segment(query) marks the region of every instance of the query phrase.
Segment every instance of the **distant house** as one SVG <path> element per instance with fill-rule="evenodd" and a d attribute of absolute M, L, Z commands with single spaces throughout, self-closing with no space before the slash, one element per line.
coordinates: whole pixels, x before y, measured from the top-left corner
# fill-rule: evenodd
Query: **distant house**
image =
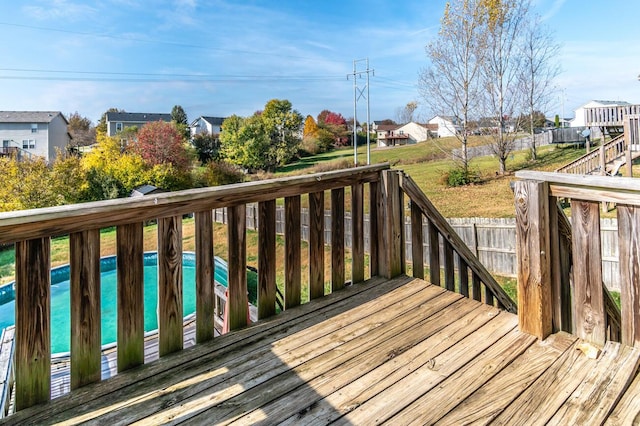
<path fill-rule="evenodd" d="M 157 113 L 140 113 L 118 112 L 106 112 L 107 136 L 113 136 L 128 127 L 137 127 L 138 129 L 150 122 L 161 121 L 170 122 L 172 119 L 171 114 Z"/>
<path fill-rule="evenodd" d="M 413 144 L 426 140 L 430 137 L 429 129 L 428 125 L 412 122 L 402 125 L 377 125 L 377 143 L 379 147 Z"/>
<path fill-rule="evenodd" d="M 585 111 L 587 108 L 606 107 L 626 106 L 631 105 L 630 103 L 623 101 L 592 100 L 576 109 L 574 119 L 570 120 L 569 125 L 571 127 L 582 127 L 586 126 L 586 118 Z"/>
<path fill-rule="evenodd" d="M 0 148 L 0 155 L 10 155 L 14 153 L 20 158 L 37 156 L 42 157 L 47 161 L 53 161 L 56 157 L 56 147 L 63 152 L 70 143 L 72 138 L 67 129 L 68 121 L 60 111 L 0 111 L 0 140 L 2 144 Z"/>
<path fill-rule="evenodd" d="M 221 133 L 222 129 L 222 124 L 225 118 L 220 117 L 200 116 L 195 120 L 191 123 L 190 127 L 191 137 L 195 136 L 199 134 L 206 133 L 213 135 Z"/>
<path fill-rule="evenodd" d="M 433 125 L 438 127 L 436 131 L 438 137 L 443 137 L 454 136 L 459 133 L 461 128 L 459 119 L 451 116 L 442 116 L 438 115 L 429 120 L 428 124 Z"/>

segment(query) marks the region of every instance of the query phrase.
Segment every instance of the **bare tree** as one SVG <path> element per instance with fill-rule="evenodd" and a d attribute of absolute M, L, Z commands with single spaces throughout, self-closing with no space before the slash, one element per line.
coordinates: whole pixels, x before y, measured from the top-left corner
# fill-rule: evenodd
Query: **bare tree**
<path fill-rule="evenodd" d="M 525 24 L 522 35 L 523 39 L 521 56 L 523 61 L 520 78 L 521 89 L 526 101 L 525 112 L 528 116 L 531 139 L 531 159 L 537 159 L 536 135 L 534 131 L 534 123 L 536 116 L 536 111 L 545 111 L 551 101 L 554 89 L 553 82 L 561 70 L 557 60 L 560 46 L 555 42 L 549 29 L 542 24 L 539 15 L 535 17 Z"/>
<path fill-rule="evenodd" d="M 495 125 L 496 130 L 492 135 L 493 141 L 491 145 L 493 153 L 499 158 L 499 171 L 502 175 L 506 170 L 506 160 L 514 148 L 516 133 L 519 123 L 514 122 L 522 109 L 522 97 L 519 91 L 521 87 L 520 80 L 524 63 L 520 56 L 521 46 L 521 28 L 529 12 L 529 0 L 487 0 L 483 11 L 486 15 L 486 54 L 482 66 L 482 73 L 484 101 L 484 110 Z"/>
<path fill-rule="evenodd" d="M 399 107 L 396 112 L 398 123 L 405 124 L 414 121 L 414 114 L 417 109 L 418 105 L 418 101 L 410 101 L 403 107 Z"/>
<path fill-rule="evenodd" d="M 460 131 L 455 134 L 461 144 L 461 154 L 458 159 L 466 178 L 469 174 L 469 160 L 467 150 L 469 133 L 469 123 L 472 113 L 477 106 L 479 74 L 484 52 L 484 14 L 479 12 L 483 7 L 484 0 L 454 0 L 446 5 L 439 33 L 436 39 L 426 47 L 426 52 L 431 64 L 421 71 L 419 78 L 419 88 L 421 96 L 434 113 L 452 116 L 459 122 Z"/>

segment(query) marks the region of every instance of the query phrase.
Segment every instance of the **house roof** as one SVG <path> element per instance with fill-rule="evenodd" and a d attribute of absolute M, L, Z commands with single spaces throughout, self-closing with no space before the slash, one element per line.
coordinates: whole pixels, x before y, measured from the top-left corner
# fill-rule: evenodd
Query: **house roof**
<path fill-rule="evenodd" d="M 401 127 L 400 125 L 382 124 L 380 125 L 378 125 L 376 131 L 390 131 L 395 130 Z"/>
<path fill-rule="evenodd" d="M 0 111 L 0 122 L 7 123 L 49 123 L 56 117 L 60 115 L 67 123 L 67 120 L 61 112 L 57 111 Z"/>
<path fill-rule="evenodd" d="M 160 188 L 156 187 L 152 185 L 145 184 L 140 186 L 133 189 L 130 196 L 134 197 L 139 196 L 147 195 L 155 193 L 167 192 L 166 191 Z"/>
<path fill-rule="evenodd" d="M 170 122 L 172 119 L 171 114 L 159 113 L 142 113 L 120 112 L 106 112 L 106 121 L 113 122 L 144 122 L 163 121 Z"/>
<path fill-rule="evenodd" d="M 201 116 L 200 117 L 193 121 L 191 125 L 195 125 L 197 121 L 201 119 L 207 122 L 213 126 L 221 126 L 223 122 L 223 121 L 227 118 L 223 117 Z"/>

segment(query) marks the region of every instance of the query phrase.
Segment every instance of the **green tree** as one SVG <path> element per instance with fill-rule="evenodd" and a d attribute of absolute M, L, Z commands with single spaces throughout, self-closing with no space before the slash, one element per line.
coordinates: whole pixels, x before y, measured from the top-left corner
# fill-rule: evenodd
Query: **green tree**
<path fill-rule="evenodd" d="M 218 160 L 220 156 L 220 139 L 219 135 L 213 135 L 206 132 L 197 134 L 193 138 L 192 143 L 199 161 L 203 164 L 205 164 L 209 162 Z"/>
<path fill-rule="evenodd" d="M 184 140 L 187 141 L 190 139 L 190 130 L 187 115 L 183 108 L 179 105 L 175 105 L 172 109 L 171 113 L 172 121 L 176 126 L 179 131 L 183 136 Z"/>
<path fill-rule="evenodd" d="M 114 107 L 111 107 L 105 112 L 101 115 L 101 117 L 96 126 L 96 133 L 101 133 L 106 135 L 107 133 L 107 126 L 106 117 L 107 113 L 112 112 L 127 112 L 123 109 L 119 109 Z"/>
<path fill-rule="evenodd" d="M 82 116 L 76 111 L 76 112 L 69 114 L 67 119 L 68 123 L 67 129 L 72 137 L 72 144 L 75 146 L 86 146 L 94 144 L 96 141 L 96 129 L 94 128 L 90 119 Z"/>
<path fill-rule="evenodd" d="M 279 100 L 275 99 L 268 102 L 262 112 L 258 112 L 251 117 L 243 118 L 235 115 L 227 118 L 223 124 L 224 130 L 220 137 L 222 156 L 231 163 L 249 170 L 264 170 L 273 171 L 277 166 L 284 165 L 296 155 L 300 146 L 300 134 L 303 117 L 296 111 L 292 109 L 291 103 L 287 100 Z"/>

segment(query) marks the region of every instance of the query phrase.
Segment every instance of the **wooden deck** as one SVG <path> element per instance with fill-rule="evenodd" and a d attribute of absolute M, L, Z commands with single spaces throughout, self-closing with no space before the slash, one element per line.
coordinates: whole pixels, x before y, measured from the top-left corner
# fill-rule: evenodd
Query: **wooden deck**
<path fill-rule="evenodd" d="M 176 424 L 185 422 L 191 424 L 369 424 L 387 422 L 391 424 L 450 424 L 485 423 L 508 424 L 603 424 L 632 424 L 640 414 L 640 378 L 632 382 L 640 362 L 640 350 L 608 341 L 596 361 L 575 348 L 581 341 L 566 333 L 557 333 L 542 341 L 518 331 L 518 317 L 417 279 L 401 276 L 390 281 L 377 278 L 318 299 L 270 319 L 128 371 L 103 382 L 82 387 L 47 404 L 27 408 L 5 419 L 4 423 L 73 424 L 85 421 L 97 424 Z"/>

